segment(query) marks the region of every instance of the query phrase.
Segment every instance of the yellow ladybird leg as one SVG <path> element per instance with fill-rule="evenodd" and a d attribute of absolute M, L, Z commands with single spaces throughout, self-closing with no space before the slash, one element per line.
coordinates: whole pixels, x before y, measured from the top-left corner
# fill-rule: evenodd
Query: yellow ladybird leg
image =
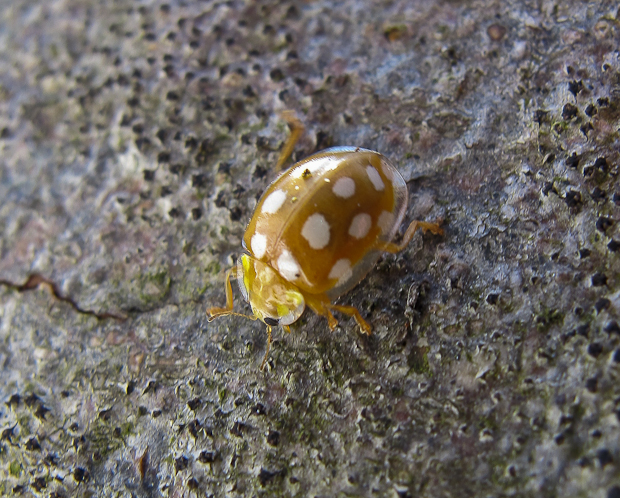
<path fill-rule="evenodd" d="M 304 295 L 305 300 L 308 307 L 318 315 L 327 318 L 329 327 L 332 331 L 338 326 L 338 322 L 327 307 L 330 303 L 328 297 L 312 296 Z"/>
<path fill-rule="evenodd" d="M 397 244 L 389 242 L 382 242 L 378 249 L 378 250 L 391 253 L 398 253 L 407 247 L 417 230 L 421 229 L 424 231 L 430 231 L 435 234 L 439 235 L 443 235 L 443 231 L 438 224 L 414 220 L 411 223 L 407 229 L 400 244 Z"/>
<path fill-rule="evenodd" d="M 357 308 L 350 306 L 335 305 L 331 305 L 328 307 L 334 310 L 348 315 L 354 317 L 363 334 L 371 335 L 372 330 L 370 326 L 362 317 Z"/>
<path fill-rule="evenodd" d="M 305 129 L 304 125 L 297 117 L 293 111 L 289 110 L 282 112 L 281 116 L 288 124 L 291 130 L 289 135 L 282 149 L 276 165 L 276 171 L 279 171 L 290 156 L 295 146 Z"/>
<path fill-rule="evenodd" d="M 227 271 L 226 276 L 225 282 L 226 302 L 226 308 L 214 307 L 208 308 L 206 312 L 208 317 L 209 322 L 215 318 L 215 317 L 228 315 L 232 313 L 233 307 L 233 296 L 231 282 L 231 278 L 234 274 L 236 277 L 236 268 L 234 267 Z"/>
<path fill-rule="evenodd" d="M 267 332 L 268 336 L 267 345 L 266 351 L 262 362 L 260 368 L 261 371 L 263 371 L 270 351 L 272 339 L 272 328 L 271 326 L 267 326 Z"/>
<path fill-rule="evenodd" d="M 325 315 L 328 321 L 328 327 L 329 325 L 331 331 L 335 330 L 336 326 L 337 327 L 339 322 L 337 321 L 329 309 L 325 308 Z"/>
<path fill-rule="evenodd" d="M 207 308 L 206 314 L 207 312 L 208 321 L 212 321 L 215 317 L 231 315 L 240 316 L 256 321 L 257 317 L 250 315 L 246 315 L 239 313 L 233 312 L 233 296 L 231 283 L 231 279 L 233 275 L 236 277 L 236 266 L 227 271 L 225 283 L 226 299 L 226 308 L 216 307 Z"/>
<path fill-rule="evenodd" d="M 331 312 L 333 310 L 354 317 L 362 332 L 367 335 L 371 335 L 371 327 L 362 317 L 357 308 L 351 306 L 335 305 L 331 304 L 327 296 L 323 295 L 321 296 L 304 296 L 306 300 L 306 304 L 317 314 L 327 318 L 329 326 L 332 331 L 338 326 L 338 322 Z"/>

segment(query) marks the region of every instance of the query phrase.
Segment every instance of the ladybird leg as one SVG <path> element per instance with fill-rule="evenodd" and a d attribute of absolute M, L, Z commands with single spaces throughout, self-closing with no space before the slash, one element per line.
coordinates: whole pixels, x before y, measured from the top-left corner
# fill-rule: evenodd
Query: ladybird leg
<path fill-rule="evenodd" d="M 240 316 L 253 320 L 257 320 L 257 317 L 252 315 L 246 315 L 239 313 L 233 312 L 233 296 L 231 283 L 231 279 L 233 275 L 236 277 L 236 266 L 227 271 L 225 283 L 226 299 L 226 308 L 216 307 L 208 308 L 206 312 L 209 322 L 215 318 L 221 316 L 233 315 Z"/>
<path fill-rule="evenodd" d="M 411 223 L 407 229 L 400 244 L 389 242 L 382 242 L 378 248 L 381 251 L 392 253 L 397 253 L 403 250 L 407 247 L 417 230 L 420 229 L 431 232 L 438 235 L 442 235 L 443 231 L 438 224 L 414 220 Z"/>
<path fill-rule="evenodd" d="M 281 116 L 288 124 L 291 130 L 289 135 L 280 153 L 280 155 L 276 164 L 276 171 L 279 171 L 290 156 L 295 146 L 305 129 L 304 125 L 297 117 L 294 112 L 295 111 L 287 110 L 282 112 Z"/>
<path fill-rule="evenodd" d="M 272 328 L 271 326 L 267 326 L 267 332 L 268 336 L 267 345 L 266 351 L 262 362 L 260 368 L 261 371 L 263 371 L 271 348 L 272 336 Z"/>
<path fill-rule="evenodd" d="M 327 318 L 329 327 L 332 331 L 338 326 L 338 322 L 333 315 L 326 305 L 329 305 L 329 301 L 326 297 L 322 299 L 320 297 L 304 295 L 305 300 L 307 305 L 318 315 Z"/>
<path fill-rule="evenodd" d="M 357 308 L 350 306 L 337 305 L 331 304 L 327 296 L 309 296 L 305 296 L 306 303 L 316 314 L 327 318 L 329 326 L 332 331 L 338 326 L 338 322 L 331 312 L 332 309 L 350 316 L 354 317 L 362 332 L 367 335 L 371 335 L 372 330 L 370 326 L 362 317 Z"/>
<path fill-rule="evenodd" d="M 338 322 L 333 315 L 330 310 L 326 308 L 325 311 L 326 315 L 325 315 L 328 321 L 328 327 L 329 325 L 331 331 L 336 330 L 334 329 L 338 326 Z"/>
<path fill-rule="evenodd" d="M 236 277 L 236 268 L 234 267 L 227 271 L 226 276 L 225 282 L 226 302 L 226 308 L 214 307 L 208 308 L 206 312 L 208 317 L 208 322 L 219 316 L 224 316 L 232 313 L 233 307 L 233 296 L 231 282 L 231 278 L 234 272 Z"/>
<path fill-rule="evenodd" d="M 362 317 L 358 309 L 352 306 L 333 305 L 329 305 L 329 308 L 340 312 L 350 316 L 354 317 L 362 333 L 366 335 L 371 335 L 372 331 L 370 326 Z"/>

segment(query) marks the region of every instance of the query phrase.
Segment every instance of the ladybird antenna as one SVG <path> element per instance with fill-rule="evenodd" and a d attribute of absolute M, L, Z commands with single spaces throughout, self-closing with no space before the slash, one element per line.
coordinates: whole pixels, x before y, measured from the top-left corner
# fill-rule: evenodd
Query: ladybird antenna
<path fill-rule="evenodd" d="M 210 322 L 218 317 L 225 316 L 238 316 L 243 317 L 250 320 L 255 321 L 259 318 L 254 315 L 247 315 L 223 308 L 211 308 L 207 310 L 208 321 Z"/>
<path fill-rule="evenodd" d="M 272 328 L 271 326 L 267 326 L 267 335 L 268 333 L 267 348 L 263 360 L 260 367 L 260 370 L 263 371 L 270 351 L 272 339 Z"/>
<path fill-rule="evenodd" d="M 259 318 L 254 315 L 246 315 L 241 313 L 233 312 L 234 313 L 230 313 L 230 315 L 243 317 L 252 321 L 255 321 Z"/>

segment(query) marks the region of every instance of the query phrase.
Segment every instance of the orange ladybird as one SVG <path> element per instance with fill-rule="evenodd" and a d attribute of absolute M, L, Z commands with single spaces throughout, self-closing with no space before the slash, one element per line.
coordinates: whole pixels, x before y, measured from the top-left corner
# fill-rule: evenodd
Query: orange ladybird
<path fill-rule="evenodd" d="M 339 324 L 332 314 L 334 310 L 354 317 L 362 332 L 369 335 L 372 329 L 355 307 L 332 304 L 334 300 L 359 283 L 376 262 L 382 252 L 396 253 L 405 248 L 418 228 L 442 235 L 442 229 L 436 224 L 419 221 L 411 222 L 400 244 L 391 243 L 406 213 L 408 193 L 406 183 L 396 168 L 380 153 L 356 147 L 334 147 L 317 153 L 295 164 L 272 183 L 260 199 L 243 237 L 244 254 L 239 258 L 236 266 L 226 274 L 226 308 L 210 308 L 207 312 L 210 320 L 218 316 L 234 314 L 230 278 L 235 276 L 242 294 L 254 312 L 249 318 L 262 320 L 267 326 L 268 346 L 261 368 L 265 365 L 271 341 L 271 327 L 281 325 L 286 328 L 300 317 L 306 306 L 327 319 L 332 330 Z M 278 166 L 286 160 L 303 129 L 301 123 L 287 114 L 287 118 L 292 126 L 292 133 L 281 154 Z"/>

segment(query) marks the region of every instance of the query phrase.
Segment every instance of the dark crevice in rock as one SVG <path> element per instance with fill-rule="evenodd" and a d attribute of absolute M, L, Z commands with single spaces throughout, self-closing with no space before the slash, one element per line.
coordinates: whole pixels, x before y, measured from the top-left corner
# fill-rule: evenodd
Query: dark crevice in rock
<path fill-rule="evenodd" d="M 107 319 L 112 319 L 120 321 L 125 321 L 128 317 L 109 312 L 102 313 L 80 307 L 74 300 L 69 297 L 63 295 L 58 288 L 57 284 L 41 275 L 37 274 L 32 274 L 27 279 L 25 283 L 21 284 L 17 284 L 6 280 L 0 279 L 0 285 L 13 289 L 21 293 L 37 289 L 41 285 L 46 286 L 57 300 L 68 304 L 78 313 L 95 317 L 100 320 Z"/>

